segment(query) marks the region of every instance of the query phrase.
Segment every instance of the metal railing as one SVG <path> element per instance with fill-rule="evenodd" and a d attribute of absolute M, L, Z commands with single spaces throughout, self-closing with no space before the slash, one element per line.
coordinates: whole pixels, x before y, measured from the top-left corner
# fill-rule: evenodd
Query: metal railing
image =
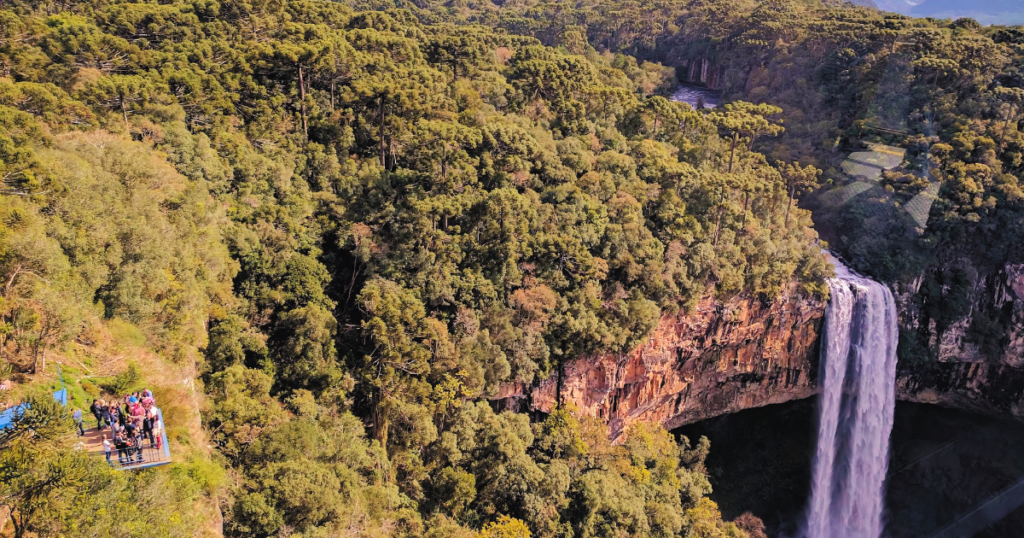
<path fill-rule="evenodd" d="M 157 415 L 163 427 L 160 436 L 161 447 L 152 446 L 147 436 L 140 437 L 142 446 L 141 450 L 134 448 L 127 449 L 122 453 L 115 448 L 111 450 L 109 463 L 115 470 L 135 470 L 169 464 L 172 460 L 166 433 L 167 427 L 163 419 L 162 412 L 158 408 Z M 105 459 L 107 455 L 103 450 L 92 453 Z"/>

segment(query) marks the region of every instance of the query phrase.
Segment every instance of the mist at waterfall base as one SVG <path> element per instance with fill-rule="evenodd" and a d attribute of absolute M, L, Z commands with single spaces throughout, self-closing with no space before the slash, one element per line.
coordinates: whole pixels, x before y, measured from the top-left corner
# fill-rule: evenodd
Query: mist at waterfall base
<path fill-rule="evenodd" d="M 672 101 L 687 102 L 693 109 L 702 108 L 715 108 L 720 104 L 722 96 L 721 91 L 694 84 L 681 83 L 671 97 Z"/>
<path fill-rule="evenodd" d="M 830 281 L 831 298 L 826 313 L 822 337 L 818 431 L 812 471 L 811 494 L 805 525 L 800 534 L 805 538 L 880 538 L 883 528 L 884 492 L 895 401 L 896 352 L 898 335 L 896 307 L 892 294 L 885 285 L 857 275 L 836 260 L 836 277 Z"/>

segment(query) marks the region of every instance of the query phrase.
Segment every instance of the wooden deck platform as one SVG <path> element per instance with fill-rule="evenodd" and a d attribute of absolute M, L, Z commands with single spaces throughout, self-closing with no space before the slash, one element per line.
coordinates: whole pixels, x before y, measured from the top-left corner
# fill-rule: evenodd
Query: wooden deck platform
<path fill-rule="evenodd" d="M 143 440 L 142 461 L 133 458 L 132 462 L 120 463 L 116 449 L 112 450 L 110 463 L 117 470 L 134 470 L 169 464 L 172 460 L 166 437 L 166 428 L 161 435 L 162 444 L 160 448 L 150 446 L 148 439 Z M 103 434 L 112 439 L 112 435 L 109 427 L 105 427 L 101 430 L 97 430 L 95 420 L 90 414 L 84 424 L 87 428 L 84 436 L 80 437 L 80 442 L 85 450 L 101 458 L 105 458 L 102 442 Z M 162 421 L 162 413 L 158 412 Z"/>

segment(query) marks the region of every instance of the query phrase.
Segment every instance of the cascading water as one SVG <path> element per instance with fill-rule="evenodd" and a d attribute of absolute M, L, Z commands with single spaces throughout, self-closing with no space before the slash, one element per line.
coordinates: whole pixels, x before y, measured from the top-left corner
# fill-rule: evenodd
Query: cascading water
<path fill-rule="evenodd" d="M 813 468 L 811 497 L 804 534 L 806 538 L 879 538 L 882 530 L 884 483 L 888 462 L 889 439 L 893 424 L 896 354 L 898 336 L 896 310 L 892 294 L 886 286 L 855 274 L 836 260 L 836 277 L 830 281 L 831 299 L 827 308 L 822 342 L 818 438 Z"/>

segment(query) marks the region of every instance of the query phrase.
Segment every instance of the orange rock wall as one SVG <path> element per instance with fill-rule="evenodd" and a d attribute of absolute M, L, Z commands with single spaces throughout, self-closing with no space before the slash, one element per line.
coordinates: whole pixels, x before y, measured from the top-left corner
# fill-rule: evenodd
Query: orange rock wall
<path fill-rule="evenodd" d="M 723 304 L 710 300 L 704 300 L 692 314 L 680 313 L 663 317 L 646 343 L 627 354 L 607 354 L 581 357 L 565 365 L 563 397 L 587 415 L 602 417 L 608 424 L 612 438 L 618 438 L 632 422 L 657 421 L 669 429 L 711 417 L 744 409 L 808 397 L 816 393 L 818 344 L 824 309 L 823 302 L 801 296 L 791 291 L 767 305 L 758 299 L 740 298 Z M 550 412 L 556 403 L 557 376 L 553 376 L 524 391 L 522 386 L 505 386 L 499 395 L 509 408 Z"/>

